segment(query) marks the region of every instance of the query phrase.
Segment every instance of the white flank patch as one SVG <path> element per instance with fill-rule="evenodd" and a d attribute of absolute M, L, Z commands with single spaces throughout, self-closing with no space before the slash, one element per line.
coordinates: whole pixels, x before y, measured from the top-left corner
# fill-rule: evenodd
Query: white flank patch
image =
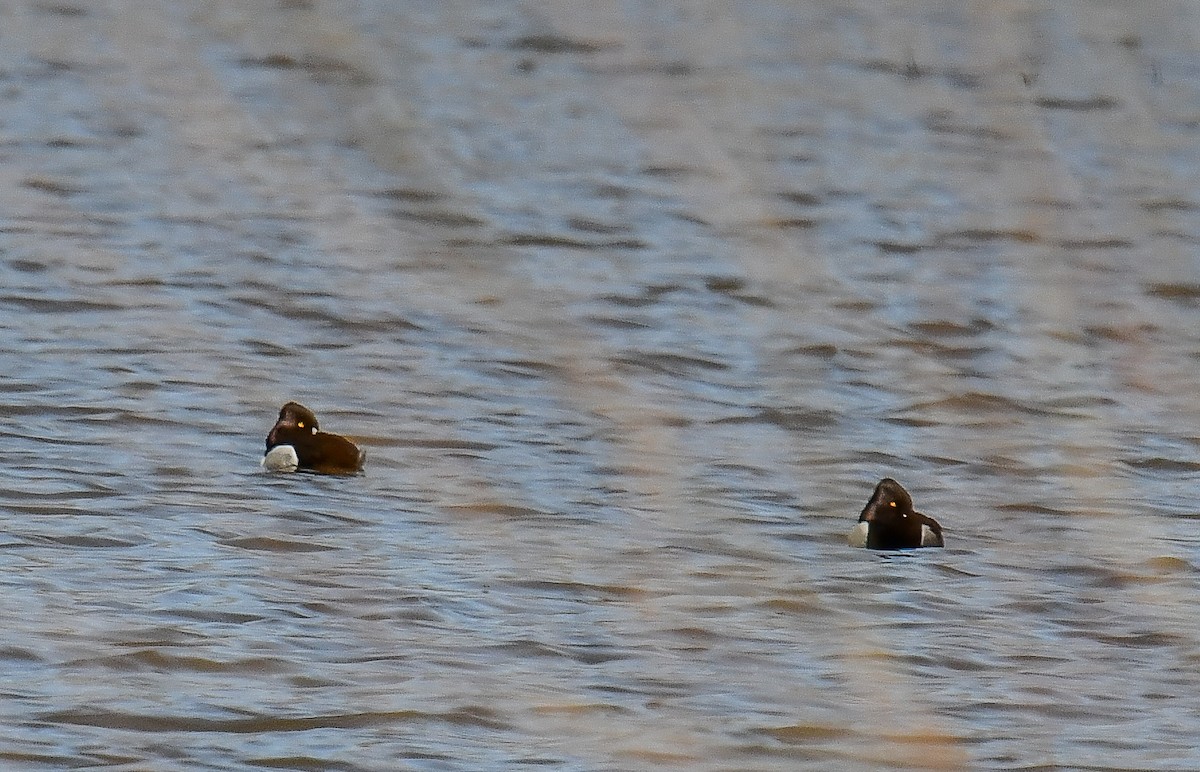
<path fill-rule="evenodd" d="M 291 472 L 297 470 L 299 463 L 298 456 L 291 445 L 277 445 L 264 455 L 261 463 L 264 469 L 274 472 Z"/>
<path fill-rule="evenodd" d="M 848 542 L 851 547 L 865 547 L 867 542 L 868 537 L 869 523 L 865 521 L 856 524 L 852 530 L 848 533 Z"/>

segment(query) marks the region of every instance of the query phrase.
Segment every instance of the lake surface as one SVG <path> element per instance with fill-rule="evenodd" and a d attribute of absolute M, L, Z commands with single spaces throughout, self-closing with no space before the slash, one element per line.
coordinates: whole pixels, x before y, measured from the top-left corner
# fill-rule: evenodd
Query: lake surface
<path fill-rule="evenodd" d="M 0 458 L 7 472 L 0 493 L 0 766 L 6 769 L 583 770 L 1200 769 L 1200 4 L 1089 2 L 511 2 L 106 1 L 0 2 Z M 287 399 L 312 406 L 326 429 L 356 437 L 370 454 L 362 476 L 272 475 L 258 468 L 266 433 Z M 946 529 L 948 548 L 900 554 L 849 549 L 844 540 L 877 479 L 896 476 Z"/>

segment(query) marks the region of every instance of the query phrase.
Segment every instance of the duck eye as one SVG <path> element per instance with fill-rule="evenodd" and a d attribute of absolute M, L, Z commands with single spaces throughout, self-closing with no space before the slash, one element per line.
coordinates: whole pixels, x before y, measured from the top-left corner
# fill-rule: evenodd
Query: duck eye
<path fill-rule="evenodd" d="M 299 421 L 297 424 L 298 428 L 304 428 L 305 426 L 304 422 L 303 421 Z"/>
<path fill-rule="evenodd" d="M 890 507 L 895 508 L 896 506 L 896 502 L 894 501 L 890 501 L 889 504 Z"/>

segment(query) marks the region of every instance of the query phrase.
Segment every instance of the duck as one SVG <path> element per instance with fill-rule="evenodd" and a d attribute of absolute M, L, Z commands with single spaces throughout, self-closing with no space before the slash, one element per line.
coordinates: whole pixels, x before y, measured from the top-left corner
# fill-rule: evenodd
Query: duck
<path fill-rule="evenodd" d="M 850 546 L 887 550 L 929 547 L 944 547 L 943 529 L 937 521 L 915 510 L 910 494 L 900 483 L 891 478 L 883 478 L 876 486 L 872 495 L 860 515 L 859 520 L 848 536 Z"/>
<path fill-rule="evenodd" d="M 328 474 L 355 474 L 363 468 L 366 453 L 350 440 L 342 436 L 320 430 L 318 419 L 313 411 L 298 402 L 289 401 L 280 409 L 277 421 L 266 438 L 266 450 L 261 465 L 269 471 L 288 472 L 299 470 Z"/>

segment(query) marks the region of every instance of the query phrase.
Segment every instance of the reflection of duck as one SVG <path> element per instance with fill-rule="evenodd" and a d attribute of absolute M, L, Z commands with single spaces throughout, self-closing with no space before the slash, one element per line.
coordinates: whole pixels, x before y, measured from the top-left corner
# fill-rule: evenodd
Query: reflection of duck
<path fill-rule="evenodd" d="M 861 513 L 858 523 L 849 534 L 849 541 L 852 546 L 874 549 L 898 549 L 924 547 L 944 547 L 942 528 L 935 520 L 914 510 L 911 496 L 898 482 L 890 478 L 884 478 L 877 485 L 871 498 Z"/>
<path fill-rule="evenodd" d="M 298 469 L 331 474 L 353 474 L 361 469 L 365 460 L 365 453 L 345 437 L 319 430 L 318 420 L 312 411 L 297 402 L 288 402 L 281 409 L 276 423 L 270 431 L 266 440 L 266 451 L 261 465 L 272 471 L 293 471 Z"/>

